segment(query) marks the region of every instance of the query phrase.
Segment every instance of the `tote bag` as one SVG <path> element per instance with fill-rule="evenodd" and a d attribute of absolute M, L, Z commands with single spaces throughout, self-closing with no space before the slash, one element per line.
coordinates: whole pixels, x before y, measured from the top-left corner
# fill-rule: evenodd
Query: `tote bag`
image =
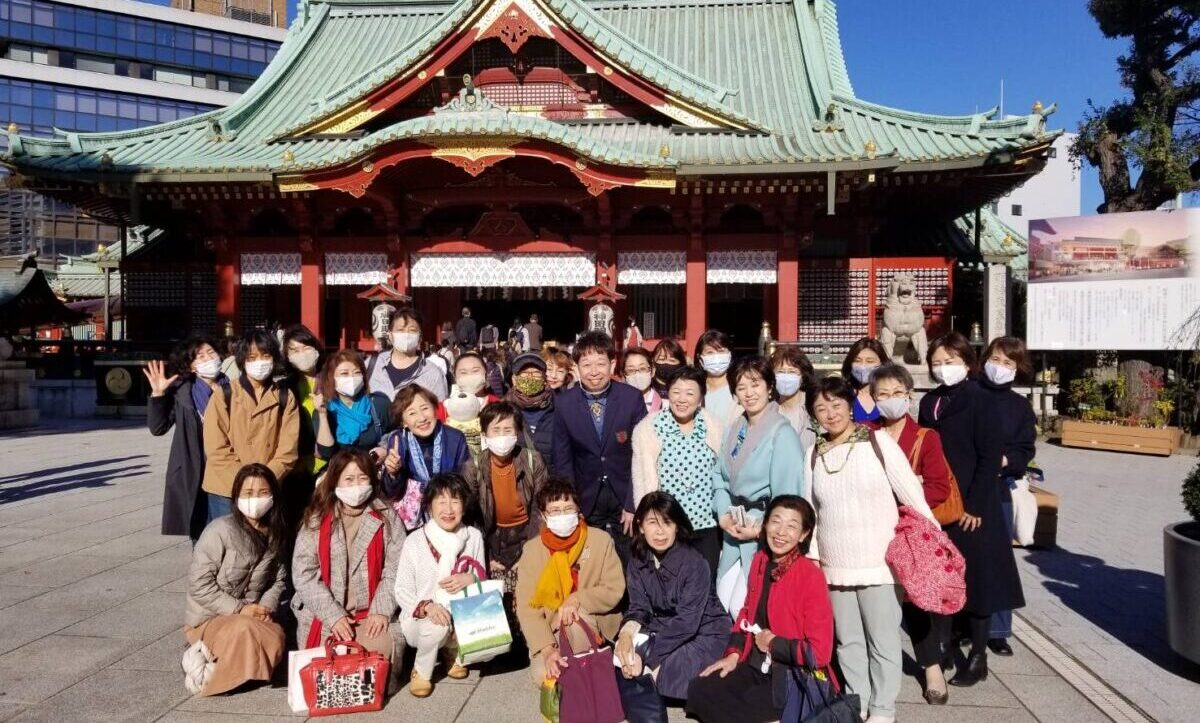
<path fill-rule="evenodd" d="M 1014 540 L 1019 546 L 1027 546 L 1033 544 L 1036 525 L 1039 512 L 1037 500 L 1030 488 L 1028 477 L 1021 477 L 1011 481 L 1010 488 L 1012 501 Z"/>
<path fill-rule="evenodd" d="M 469 586 L 450 601 L 450 610 L 458 648 L 458 661 L 463 665 L 470 665 L 490 660 L 510 650 L 513 638 L 508 622 L 503 598 L 504 582 L 497 580 L 483 580 Z"/>
<path fill-rule="evenodd" d="M 564 626 L 558 633 L 560 653 L 568 660 L 568 665 L 560 672 L 558 682 L 560 693 L 559 715 L 561 723 L 620 723 L 625 717 L 615 677 L 612 648 L 608 646 L 597 648 L 596 644 L 603 641 L 585 621 L 579 619 L 575 624 L 581 627 L 591 642 L 591 647 L 586 651 L 577 653 L 572 649 Z"/>

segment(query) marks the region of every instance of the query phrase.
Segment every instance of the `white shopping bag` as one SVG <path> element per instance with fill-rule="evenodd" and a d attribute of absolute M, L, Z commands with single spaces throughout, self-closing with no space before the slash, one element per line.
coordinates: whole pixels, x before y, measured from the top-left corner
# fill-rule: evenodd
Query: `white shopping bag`
<path fill-rule="evenodd" d="M 737 559 L 733 564 L 720 578 L 717 582 L 717 596 L 731 617 L 736 618 L 743 606 L 747 592 L 747 579 L 742 573 L 741 559 Z"/>
<path fill-rule="evenodd" d="M 1035 496 L 1030 489 L 1028 479 L 1022 477 L 1014 480 L 1011 492 L 1013 510 L 1014 534 L 1014 540 L 1018 545 L 1025 546 L 1032 544 L 1038 515 L 1038 504 Z"/>
<path fill-rule="evenodd" d="M 463 666 L 490 660 L 510 650 L 513 638 L 510 630 L 504 605 L 504 583 L 498 580 L 485 580 L 470 585 L 451 600 L 449 605 L 458 649 L 458 660 Z"/>
<path fill-rule="evenodd" d="M 288 652 L 288 683 L 287 694 L 289 706 L 293 712 L 302 713 L 308 713 L 308 708 L 305 699 L 300 674 L 304 667 L 308 665 L 312 660 L 325 655 L 325 646 Z"/>

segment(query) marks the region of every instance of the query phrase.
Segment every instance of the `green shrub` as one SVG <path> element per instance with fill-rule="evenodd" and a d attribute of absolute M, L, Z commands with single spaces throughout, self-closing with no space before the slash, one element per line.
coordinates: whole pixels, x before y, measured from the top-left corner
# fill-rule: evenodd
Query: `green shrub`
<path fill-rule="evenodd" d="M 1200 522 L 1200 462 L 1188 475 L 1183 482 L 1182 491 L 1183 502 L 1186 510 L 1194 521 Z"/>

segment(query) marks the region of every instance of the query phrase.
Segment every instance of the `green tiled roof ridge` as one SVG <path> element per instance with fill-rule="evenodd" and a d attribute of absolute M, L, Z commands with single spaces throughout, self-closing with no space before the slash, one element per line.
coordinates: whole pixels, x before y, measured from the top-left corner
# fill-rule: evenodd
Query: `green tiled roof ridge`
<path fill-rule="evenodd" d="M 833 100 L 847 109 L 859 111 L 902 124 L 922 127 L 927 130 L 975 135 L 986 135 L 985 131 L 1002 131 L 1001 135 L 1011 135 L 1011 132 L 1028 128 L 1034 122 L 1038 123 L 1050 114 L 1033 113 L 1023 116 L 1013 116 L 996 120 L 990 119 L 996 114 L 994 110 L 978 113 L 956 116 L 925 113 L 895 108 L 875 103 L 851 96 L 835 95 Z"/>

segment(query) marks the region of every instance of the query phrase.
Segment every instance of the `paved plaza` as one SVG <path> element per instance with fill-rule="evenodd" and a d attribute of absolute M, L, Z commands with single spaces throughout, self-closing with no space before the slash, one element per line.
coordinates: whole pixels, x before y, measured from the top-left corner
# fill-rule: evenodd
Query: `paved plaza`
<path fill-rule="evenodd" d="M 1 721 L 235 721 L 300 720 L 288 712 L 283 687 L 265 687 L 232 696 L 193 699 L 184 689 L 179 664 L 188 542 L 159 535 L 160 500 L 169 438 L 153 438 L 141 426 L 90 421 L 0 437 L 0 716 Z M 950 706 L 935 709 L 923 704 L 916 680 L 906 677 L 899 708 L 899 720 L 975 722 L 1154 720 L 1191 721 L 1200 706 L 1200 673 L 1172 656 L 1163 641 L 1161 527 L 1183 517 L 1177 483 L 1194 458 L 1151 459 L 1042 446 L 1039 455 L 1051 488 L 1063 495 L 1058 550 L 1019 553 L 1029 606 L 1017 622 L 1020 635 L 1014 659 L 992 658 L 993 676 L 974 689 L 952 690 Z M 500 665 L 460 682 L 444 681 L 429 700 L 418 701 L 402 690 L 376 718 L 384 720 L 523 722 L 540 721 L 525 671 Z"/>

